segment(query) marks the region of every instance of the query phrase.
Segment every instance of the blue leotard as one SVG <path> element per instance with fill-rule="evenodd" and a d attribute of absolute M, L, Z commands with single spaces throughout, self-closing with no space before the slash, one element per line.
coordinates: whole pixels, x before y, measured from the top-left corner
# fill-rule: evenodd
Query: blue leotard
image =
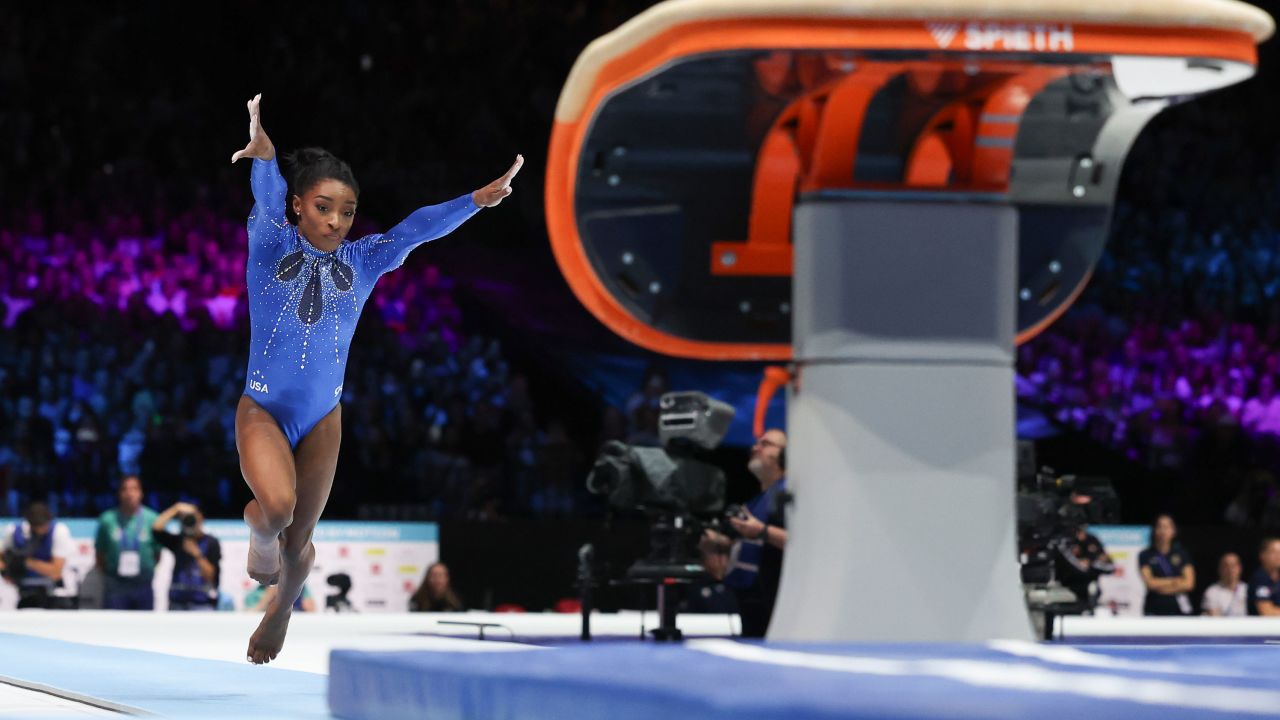
<path fill-rule="evenodd" d="M 451 232 L 479 210 L 469 194 L 439 205 L 421 208 L 387 232 L 345 242 L 328 254 L 311 245 L 285 218 L 286 184 L 275 161 L 253 160 L 251 186 L 256 203 L 248 221 L 249 252 L 246 271 L 251 325 L 251 345 L 244 393 L 272 415 L 293 448 L 340 400 L 349 348 L 363 306 L 381 274 L 400 266 L 412 248 Z"/>

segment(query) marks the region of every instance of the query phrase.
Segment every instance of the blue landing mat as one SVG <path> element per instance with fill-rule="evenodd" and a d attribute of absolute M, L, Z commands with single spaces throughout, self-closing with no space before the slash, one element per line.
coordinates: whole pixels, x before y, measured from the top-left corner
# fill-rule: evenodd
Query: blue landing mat
<path fill-rule="evenodd" d="M 74 643 L 23 635 L 0 633 L 0 675 L 143 710 L 163 717 L 225 720 L 330 718 L 324 702 L 325 676 L 317 674 L 254 666 L 244 663 L 184 658 L 165 654 Z"/>
<path fill-rule="evenodd" d="M 393 720 L 424 717 L 433 720 L 545 719 L 674 720 L 772 720 L 988 718 L 1129 718 L 1157 720 L 1280 716 L 1280 646 L 1202 646 L 1178 648 L 1069 647 L 1023 643 L 976 645 L 833 645 L 763 644 L 701 639 L 681 646 L 602 645 L 508 653 L 385 652 L 335 651 L 331 654 L 329 704 L 334 715 L 350 720 Z"/>
<path fill-rule="evenodd" d="M 1121 645 L 1126 646 L 1149 645 L 1242 645 L 1257 644 L 1280 645 L 1280 636 L 1257 636 L 1227 635 L 1215 637 L 1211 636 L 1196 635 L 1194 636 L 1069 636 L 1054 641 L 1059 644 L 1080 646 L 1099 645 Z"/>

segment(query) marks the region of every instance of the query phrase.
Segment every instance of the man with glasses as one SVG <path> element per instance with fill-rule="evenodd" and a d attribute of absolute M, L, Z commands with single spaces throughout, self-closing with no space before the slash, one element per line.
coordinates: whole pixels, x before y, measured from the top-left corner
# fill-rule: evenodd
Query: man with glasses
<path fill-rule="evenodd" d="M 765 637 L 779 586 L 783 554 L 788 540 L 782 499 L 786 490 L 785 467 L 786 434 L 780 429 L 770 429 L 763 433 L 752 447 L 748 469 L 760 483 L 761 493 L 728 520 L 740 539 L 735 542 L 720 533 L 708 530 L 703 540 L 704 546 L 730 548 L 730 570 L 724 582 L 736 591 L 744 637 Z"/>

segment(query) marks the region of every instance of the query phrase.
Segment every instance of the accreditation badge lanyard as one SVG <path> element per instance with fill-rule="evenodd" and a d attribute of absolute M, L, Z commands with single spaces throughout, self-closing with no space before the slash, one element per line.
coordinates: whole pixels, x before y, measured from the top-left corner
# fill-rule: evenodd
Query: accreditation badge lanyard
<path fill-rule="evenodd" d="M 1157 551 L 1155 554 L 1154 560 L 1160 567 L 1164 573 L 1163 577 L 1170 578 L 1176 577 L 1179 575 L 1175 571 L 1168 557 L 1163 553 Z"/>
<path fill-rule="evenodd" d="M 140 521 L 141 511 L 134 513 L 127 524 L 121 528 L 121 551 L 117 568 L 117 576 L 124 578 L 133 578 L 141 574 L 140 531 L 135 525 Z"/>
<path fill-rule="evenodd" d="M 1171 562 L 1165 554 L 1157 552 L 1155 559 L 1165 574 L 1164 577 L 1173 578 L 1181 577 L 1181 573 L 1175 572 Z M 1175 596 L 1175 600 L 1183 614 L 1190 614 L 1192 610 L 1189 599 L 1185 593 L 1180 593 Z"/>

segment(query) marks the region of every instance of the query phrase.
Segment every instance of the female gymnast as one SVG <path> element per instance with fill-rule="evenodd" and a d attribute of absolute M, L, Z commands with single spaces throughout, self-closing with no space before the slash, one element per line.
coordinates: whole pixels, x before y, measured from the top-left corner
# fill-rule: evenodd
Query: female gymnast
<path fill-rule="evenodd" d="M 523 163 L 521 155 L 501 178 L 475 191 L 439 205 L 423 207 L 387 232 L 346 241 L 356 212 L 359 188 L 348 165 L 323 149 L 307 148 L 291 155 L 291 188 L 277 168 L 275 148 L 261 126 L 260 94 L 248 102 L 250 143 L 230 159 L 253 158 L 251 184 L 255 205 L 248 220 L 247 282 L 251 323 L 250 355 L 245 388 L 236 411 L 236 438 L 242 472 L 254 495 L 243 513 L 251 532 L 248 566 L 250 576 L 264 584 L 281 586 L 247 645 L 247 659 L 256 665 L 271 661 L 281 650 L 293 607 L 314 562 L 313 531 L 330 494 L 337 463 L 341 433 L 340 400 L 348 352 L 361 310 L 381 274 L 399 267 L 415 246 L 450 233 L 482 208 L 495 206 L 512 193 L 511 182 Z"/>

